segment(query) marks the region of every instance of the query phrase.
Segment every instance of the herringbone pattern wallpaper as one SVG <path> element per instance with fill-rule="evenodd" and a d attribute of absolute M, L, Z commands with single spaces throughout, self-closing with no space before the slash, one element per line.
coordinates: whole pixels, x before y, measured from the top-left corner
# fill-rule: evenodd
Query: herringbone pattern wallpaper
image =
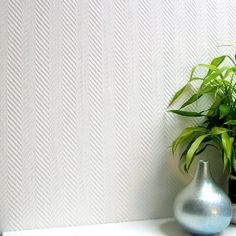
<path fill-rule="evenodd" d="M 226 52 L 224 48 L 218 48 L 217 45 L 236 38 L 236 20 L 235 15 L 236 1 L 202 0 L 25 0 L 0 0 L 0 183 L 0 230 L 13 230 L 123 221 L 171 216 L 173 199 L 186 180 L 178 174 L 176 160 L 171 157 L 169 149 L 170 142 L 181 126 L 181 121 L 166 113 L 167 105 L 172 95 L 186 80 L 191 66 L 201 61 L 206 61 L 220 53 Z"/>

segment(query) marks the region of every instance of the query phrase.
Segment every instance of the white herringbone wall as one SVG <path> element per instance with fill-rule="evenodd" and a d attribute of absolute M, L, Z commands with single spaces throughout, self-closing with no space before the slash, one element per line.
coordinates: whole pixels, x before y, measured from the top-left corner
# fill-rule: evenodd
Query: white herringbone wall
<path fill-rule="evenodd" d="M 166 113 L 167 105 L 172 94 L 186 81 L 189 70 L 195 63 L 208 62 L 211 57 L 224 52 L 218 45 L 236 37 L 235 0 L 197 0 L 52 0 L 0 0 L 0 191 L 0 230 L 11 230 L 123 221 L 164 217 L 172 215 L 172 205 L 175 195 L 183 185 L 185 179 L 179 176 L 168 148 L 171 140 L 176 133 L 181 121 Z"/>

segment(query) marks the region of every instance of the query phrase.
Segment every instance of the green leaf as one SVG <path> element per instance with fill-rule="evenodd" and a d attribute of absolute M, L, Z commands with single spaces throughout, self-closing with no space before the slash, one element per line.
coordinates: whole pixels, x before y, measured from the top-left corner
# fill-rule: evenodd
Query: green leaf
<path fill-rule="evenodd" d="M 168 111 L 182 116 L 191 117 L 200 117 L 205 116 L 201 113 L 197 112 L 191 112 L 179 110 L 170 110 Z"/>
<path fill-rule="evenodd" d="M 181 159 L 182 161 L 183 157 L 186 157 L 186 155 L 189 149 L 193 142 L 192 140 L 189 144 L 188 142 L 188 144 L 185 148 L 180 157 L 180 161 Z M 186 169 L 185 168 L 185 170 L 186 170 Z"/>
<path fill-rule="evenodd" d="M 197 68 L 200 67 L 206 68 L 212 71 L 217 71 L 218 69 L 216 66 L 207 64 L 199 64 L 195 66 L 194 66 L 191 71 L 189 82 L 191 82 L 197 77 L 193 77 Z"/>
<path fill-rule="evenodd" d="M 188 82 L 198 81 L 196 80 L 202 80 L 202 78 L 200 77 L 195 77 L 191 78 L 192 79 Z"/>
<path fill-rule="evenodd" d="M 234 139 L 235 138 L 230 137 L 226 131 L 225 133 L 223 133 L 221 134 L 222 142 L 223 147 L 225 152 L 228 159 L 231 157 L 232 151 L 232 146 Z"/>
<path fill-rule="evenodd" d="M 216 72 L 208 75 L 204 78 L 202 83 L 200 87 L 200 89 L 201 91 L 204 87 L 205 86 L 209 83 L 211 82 L 221 74 L 218 72 Z"/>
<path fill-rule="evenodd" d="M 225 70 L 227 74 L 228 69 L 229 70 L 232 69 L 232 68 L 228 66 L 225 66 L 223 67 L 214 71 L 216 72 L 214 73 L 207 74 L 205 78 L 203 78 L 203 81 L 200 87 L 200 90 L 204 88 L 204 86 L 208 85 L 208 84 L 212 85 L 215 81 L 215 84 L 218 84 L 218 82 L 223 83 L 228 81 L 217 80 L 216 82 L 216 79 L 220 76 L 224 78 L 223 74 L 222 74 Z"/>
<path fill-rule="evenodd" d="M 207 86 L 203 88 L 200 88 L 199 91 L 202 95 L 203 94 L 215 93 L 215 92 L 217 88 L 217 86 L 214 86 L 210 85 L 212 86 Z"/>
<path fill-rule="evenodd" d="M 199 65 L 198 65 L 197 65 L 193 67 L 190 74 L 190 79 L 189 80 L 190 82 L 195 80 L 193 79 L 197 77 L 193 77 L 194 74 L 198 66 L 199 68 Z"/>
<path fill-rule="evenodd" d="M 212 60 L 211 65 L 216 66 L 214 67 L 218 67 L 224 60 L 226 56 L 219 56 L 221 57 L 217 57 Z M 207 74 L 208 75 L 213 71 L 210 69 L 209 70 Z"/>
<path fill-rule="evenodd" d="M 216 68 L 218 67 L 212 64 L 208 65 L 210 64 L 198 64 L 199 67 L 202 67 L 207 68 L 213 71 L 216 71 L 220 69 Z"/>
<path fill-rule="evenodd" d="M 217 57 L 212 60 L 211 65 L 213 65 L 217 67 L 223 62 L 226 56 L 224 54 L 223 56 Z"/>
<path fill-rule="evenodd" d="M 223 150 L 224 148 L 224 170 L 225 170 L 229 171 L 227 167 L 228 167 L 229 163 L 231 160 L 232 151 L 233 147 L 232 147 L 234 140 L 234 138 L 233 137 L 229 137 L 228 133 L 222 133 L 221 135 Z"/>
<path fill-rule="evenodd" d="M 190 166 L 192 162 L 196 152 L 203 140 L 208 136 L 209 136 L 209 134 L 205 134 L 203 135 L 202 135 L 197 138 L 196 139 L 192 144 L 188 151 L 186 155 L 185 164 L 185 168 L 188 172 Z"/>
<path fill-rule="evenodd" d="M 193 103 L 198 100 L 198 99 L 202 97 L 202 94 L 195 94 L 191 96 L 180 108 L 181 109 Z"/>
<path fill-rule="evenodd" d="M 222 101 L 222 100 L 223 99 L 219 98 L 216 97 L 214 102 L 209 109 L 208 114 L 207 112 L 207 116 L 215 116 L 217 114 L 218 108 L 220 104 Z"/>
<path fill-rule="evenodd" d="M 185 128 L 177 138 L 172 142 L 172 154 L 173 152 L 173 155 L 176 150 L 178 146 L 179 145 L 183 143 L 188 140 L 190 140 L 196 135 L 200 135 L 206 133 L 207 129 L 206 128 L 198 127 L 187 127 L 189 128 Z"/>
<path fill-rule="evenodd" d="M 233 75 L 235 75 L 236 71 L 236 67 L 235 66 L 233 67 L 229 67 L 226 71 L 226 73 L 225 73 L 223 78 L 225 79 L 230 76 Z"/>
<path fill-rule="evenodd" d="M 226 153 L 224 151 L 223 156 L 224 170 L 225 172 L 226 170 L 229 174 L 231 171 L 231 160 L 229 160 Z"/>
<path fill-rule="evenodd" d="M 226 122 L 223 124 L 230 125 L 236 125 L 236 120 L 230 120 Z"/>
<path fill-rule="evenodd" d="M 225 128 L 219 127 L 214 127 L 210 130 L 209 134 L 213 135 L 217 135 L 225 133 L 229 131 L 230 130 Z"/>
<path fill-rule="evenodd" d="M 187 86 L 187 84 L 185 85 L 175 93 L 175 94 L 171 100 L 169 104 L 169 106 L 173 104 L 176 100 L 183 92 L 186 88 Z"/>
<path fill-rule="evenodd" d="M 224 104 L 221 104 L 219 107 L 220 115 L 220 119 L 221 119 L 228 115 L 230 111 L 230 107 Z"/>

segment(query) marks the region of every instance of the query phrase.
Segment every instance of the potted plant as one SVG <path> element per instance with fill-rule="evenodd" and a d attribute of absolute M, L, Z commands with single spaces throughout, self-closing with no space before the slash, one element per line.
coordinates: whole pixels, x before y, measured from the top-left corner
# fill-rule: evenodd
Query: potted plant
<path fill-rule="evenodd" d="M 228 173 L 229 179 L 229 193 L 228 193 L 232 203 L 236 204 L 236 59 L 228 55 L 223 55 L 212 59 L 211 64 L 199 64 L 193 67 L 191 71 L 190 77 L 186 84 L 179 90 L 174 95 L 170 103 L 170 107 L 174 105 L 176 101 L 185 98 L 178 109 L 171 109 L 169 111 L 180 116 L 199 119 L 198 124 L 185 128 L 176 138 L 172 144 L 172 152 L 175 153 L 178 147 L 182 148 L 180 158 L 184 163 L 184 168 L 187 173 L 195 157 L 203 152 L 209 147 L 213 147 L 221 153 L 224 171 Z M 208 104 L 206 108 L 202 109 L 196 105 L 203 99 L 206 99 Z M 186 93 L 184 92 L 191 90 L 191 95 L 186 97 Z M 204 71 L 199 72 L 199 68 Z M 194 87 L 192 90 L 191 88 L 194 83 Z"/>

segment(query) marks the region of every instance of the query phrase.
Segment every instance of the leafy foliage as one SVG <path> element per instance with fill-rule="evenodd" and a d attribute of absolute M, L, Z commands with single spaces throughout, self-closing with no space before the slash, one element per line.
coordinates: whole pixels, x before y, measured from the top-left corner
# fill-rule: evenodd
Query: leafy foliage
<path fill-rule="evenodd" d="M 222 158 L 224 166 L 224 170 L 228 173 L 234 172 L 234 164 L 236 157 L 236 76 L 236 60 L 227 55 L 223 55 L 212 60 L 210 64 L 200 64 L 193 67 L 188 82 L 179 90 L 174 95 L 169 106 L 173 105 L 179 98 L 183 96 L 187 89 L 197 82 L 197 88 L 182 104 L 179 109 L 172 109 L 168 111 L 178 115 L 188 117 L 203 117 L 197 126 L 185 128 L 175 139 L 172 144 L 172 152 L 174 153 L 180 145 L 184 148 L 180 157 L 184 159 L 184 166 L 186 171 L 188 171 L 195 157 L 206 150 L 207 147 L 212 146 L 222 153 Z M 194 110 L 191 110 L 191 105 L 196 103 L 201 99 L 209 99 L 209 105 L 206 109 L 198 111 Z M 197 70 L 199 67 L 205 70 L 204 76 L 196 76 Z"/>

